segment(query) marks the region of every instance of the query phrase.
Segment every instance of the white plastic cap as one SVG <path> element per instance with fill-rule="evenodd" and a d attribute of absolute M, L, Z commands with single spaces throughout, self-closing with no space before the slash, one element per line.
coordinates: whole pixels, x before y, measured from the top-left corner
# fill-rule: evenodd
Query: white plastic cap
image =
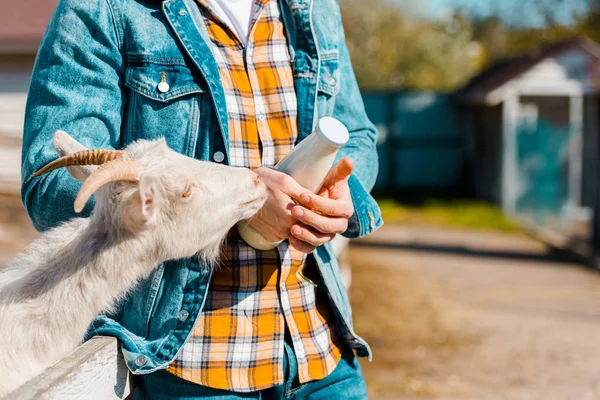
<path fill-rule="evenodd" d="M 322 117 L 318 122 L 316 128 L 316 132 L 324 141 L 330 145 L 338 148 L 344 146 L 348 142 L 349 138 L 349 133 L 345 125 L 338 120 L 334 118 L 330 117 Z"/>

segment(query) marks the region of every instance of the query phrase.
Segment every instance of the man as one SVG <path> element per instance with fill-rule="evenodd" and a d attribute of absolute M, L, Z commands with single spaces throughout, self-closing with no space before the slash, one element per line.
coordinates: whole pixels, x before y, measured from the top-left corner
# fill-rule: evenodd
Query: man
<path fill-rule="evenodd" d="M 110 314 L 97 317 L 89 335 L 114 335 L 122 341 L 125 360 L 132 373 L 140 376 L 136 398 L 152 399 L 319 398 L 366 398 L 366 388 L 354 354 L 371 357 L 368 345 L 353 332 L 350 306 L 329 241 L 338 233 L 352 238 L 364 236 L 381 226 L 380 209 L 368 193 L 377 175 L 376 131 L 366 116 L 345 43 L 338 4 L 331 0 L 61 0 L 39 49 L 28 101 L 23 149 L 23 200 L 36 229 L 46 230 L 73 216 L 70 206 L 79 186 L 64 170 L 30 180 L 31 173 L 55 157 L 50 141 L 55 130 L 65 130 L 88 147 L 120 148 L 135 140 L 164 137 L 174 150 L 204 160 L 255 169 L 270 192 L 267 204 L 249 223 L 269 241 L 286 240 L 273 251 L 258 251 L 245 244 L 235 229 L 230 233 L 218 268 L 210 271 L 197 259 L 177 260 L 162 265 Z M 309 195 L 292 179 L 270 168 L 311 132 L 316 121 L 325 115 L 340 119 L 352 135 L 318 195 Z"/>

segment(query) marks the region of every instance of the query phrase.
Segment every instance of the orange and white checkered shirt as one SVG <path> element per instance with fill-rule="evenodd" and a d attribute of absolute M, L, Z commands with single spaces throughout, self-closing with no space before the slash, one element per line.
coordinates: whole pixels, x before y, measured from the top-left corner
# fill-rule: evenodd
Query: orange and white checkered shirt
<path fill-rule="evenodd" d="M 338 338 L 332 325 L 328 299 L 307 276 L 317 270 L 311 259 L 291 248 L 286 241 L 271 251 L 258 251 L 247 245 L 234 229 L 230 233 L 223 253 L 221 266 L 215 270 L 204 308 L 191 335 L 168 371 L 182 379 L 213 388 L 242 392 L 256 391 L 283 384 L 284 335 L 288 327 L 298 364 L 298 376 L 300 383 L 324 378 L 334 370 L 341 356 L 343 341 Z M 291 63 L 278 0 L 255 0 L 248 42 L 246 49 L 229 26 L 219 19 L 204 0 L 198 0 L 212 43 L 212 51 L 218 65 L 225 94 L 228 114 L 230 166 L 242 167 L 273 166 L 291 150 L 297 139 L 297 105 Z"/>

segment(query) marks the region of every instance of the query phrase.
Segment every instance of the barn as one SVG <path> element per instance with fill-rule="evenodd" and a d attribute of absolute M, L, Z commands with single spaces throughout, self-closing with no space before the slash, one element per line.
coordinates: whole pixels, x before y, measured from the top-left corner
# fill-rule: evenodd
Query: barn
<path fill-rule="evenodd" d="M 18 193 L 20 186 L 20 157 L 25 103 L 32 69 L 36 52 L 48 21 L 56 5 L 57 0 L 31 0 L 24 2 L 6 2 L 3 6 L 3 11 L 0 15 L 0 185 L 0 193 Z"/>
<path fill-rule="evenodd" d="M 462 186 L 464 143 L 464 139 L 460 129 L 457 111 L 451 95 L 432 91 L 403 91 L 390 93 L 372 92 L 363 92 L 363 99 L 368 116 L 378 129 L 379 172 L 374 192 L 386 197 L 391 195 L 406 200 L 408 195 L 417 198 L 429 196 L 452 196 L 465 193 Z"/>
<path fill-rule="evenodd" d="M 551 244 L 588 256 L 592 254 L 598 193 L 598 179 L 599 123 L 600 45 L 585 37 L 579 37 L 555 45 L 528 56 L 503 61 L 475 77 L 455 95 L 465 142 L 465 156 L 472 188 L 476 196 L 500 204 L 506 212 L 514 216 Z"/>

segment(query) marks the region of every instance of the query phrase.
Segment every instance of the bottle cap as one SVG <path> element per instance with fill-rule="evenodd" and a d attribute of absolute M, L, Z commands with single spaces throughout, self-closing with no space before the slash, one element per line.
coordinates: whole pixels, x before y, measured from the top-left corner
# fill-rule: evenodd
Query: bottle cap
<path fill-rule="evenodd" d="M 330 145 L 338 148 L 344 146 L 348 142 L 349 138 L 349 133 L 345 125 L 338 120 L 334 118 L 330 117 L 322 117 L 318 122 L 315 131 L 324 141 Z"/>

